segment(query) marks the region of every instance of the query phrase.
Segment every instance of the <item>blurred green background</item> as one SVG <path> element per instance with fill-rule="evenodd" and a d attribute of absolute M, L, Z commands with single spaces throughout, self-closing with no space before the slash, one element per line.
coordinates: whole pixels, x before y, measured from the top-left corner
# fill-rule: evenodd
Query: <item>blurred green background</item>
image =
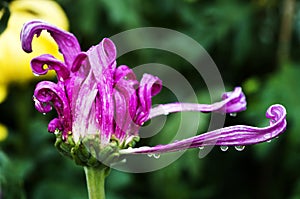
<path fill-rule="evenodd" d="M 204 158 L 198 158 L 198 149 L 190 150 L 168 167 L 151 173 L 133 174 L 112 170 L 106 181 L 106 194 L 108 199 L 142 199 L 150 198 L 185 199 L 235 198 L 244 199 L 260 198 L 269 199 L 300 199 L 300 123 L 297 123 L 300 110 L 300 55 L 300 5 L 299 1 L 255 0 L 250 1 L 234 0 L 214 0 L 210 1 L 198 0 L 171 0 L 167 1 L 155 0 L 142 1 L 134 0 L 57 0 L 66 13 L 70 24 L 70 32 L 75 34 L 84 50 L 100 42 L 103 37 L 108 37 L 129 29 L 148 26 L 169 28 L 185 34 L 199 42 L 209 53 L 221 72 L 226 88 L 231 91 L 235 86 L 241 85 L 247 97 L 248 106 L 246 111 L 238 114 L 235 118 L 227 116 L 225 125 L 244 124 L 263 127 L 269 124 L 264 113 L 270 105 L 276 103 L 283 104 L 287 109 L 288 128 L 284 134 L 272 142 L 246 147 L 241 153 L 232 148 L 223 153 L 217 146 Z M 36 80 L 24 85 L 10 84 L 7 99 L 0 104 L 0 122 L 8 128 L 8 137 L 0 143 L 0 193 L 4 199 L 16 198 L 45 199 L 87 198 L 87 194 L 83 169 L 59 154 L 53 145 L 56 136 L 47 133 L 47 122 L 55 115 L 49 114 L 44 116 L 35 110 L 32 100 L 32 96 Z M 125 55 L 118 60 L 118 64 L 126 64 L 132 67 L 151 62 L 157 62 L 171 66 L 186 76 L 199 96 L 199 102 L 209 102 L 207 90 L 199 78 L 191 74 L 192 67 L 174 55 L 153 50 L 142 50 Z M 177 117 L 170 115 L 166 126 L 161 133 L 169 136 L 156 136 L 151 139 L 146 139 L 141 143 L 152 144 L 165 143 L 172 138 L 172 131 L 176 132 Z M 172 102 L 172 96 L 167 91 L 155 97 L 155 102 Z M 210 118 L 205 116 L 198 133 L 204 133 Z"/>

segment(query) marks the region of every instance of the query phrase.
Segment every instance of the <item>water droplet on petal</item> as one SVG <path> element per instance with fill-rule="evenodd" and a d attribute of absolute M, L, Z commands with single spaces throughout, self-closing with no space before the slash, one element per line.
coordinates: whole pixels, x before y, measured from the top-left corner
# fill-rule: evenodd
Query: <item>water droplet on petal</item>
<path fill-rule="evenodd" d="M 202 150 L 204 149 L 204 146 L 200 146 L 199 149 Z"/>
<path fill-rule="evenodd" d="M 153 154 L 153 157 L 156 159 L 160 158 L 160 154 Z"/>
<path fill-rule="evenodd" d="M 167 115 L 170 113 L 168 111 L 164 109 L 164 113 L 162 114 Z"/>
<path fill-rule="evenodd" d="M 238 151 L 243 151 L 245 147 L 246 146 L 235 146 L 235 149 Z"/>
<path fill-rule="evenodd" d="M 229 147 L 227 146 L 220 146 L 221 151 L 227 151 Z"/>
<path fill-rule="evenodd" d="M 230 113 L 230 116 L 235 117 L 237 116 L 237 113 L 235 111 L 234 113 Z"/>

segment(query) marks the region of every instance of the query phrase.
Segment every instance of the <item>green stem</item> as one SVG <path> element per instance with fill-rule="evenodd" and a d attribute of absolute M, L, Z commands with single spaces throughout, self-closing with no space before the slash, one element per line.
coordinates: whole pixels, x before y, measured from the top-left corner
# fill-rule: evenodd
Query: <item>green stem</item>
<path fill-rule="evenodd" d="M 107 171 L 108 168 L 98 167 L 84 167 L 85 175 L 86 175 L 87 187 L 88 191 L 89 199 L 105 199 L 105 192 L 104 187 L 105 177 L 106 177 L 108 172 Z"/>
<path fill-rule="evenodd" d="M 295 0 L 284 0 L 283 3 L 283 11 L 281 24 L 279 36 L 279 44 L 277 52 L 278 60 L 278 64 L 282 67 L 286 67 L 286 63 L 289 63 L 290 59 L 290 48 L 292 36 L 293 24 L 295 16 L 295 12 L 296 2 Z"/>

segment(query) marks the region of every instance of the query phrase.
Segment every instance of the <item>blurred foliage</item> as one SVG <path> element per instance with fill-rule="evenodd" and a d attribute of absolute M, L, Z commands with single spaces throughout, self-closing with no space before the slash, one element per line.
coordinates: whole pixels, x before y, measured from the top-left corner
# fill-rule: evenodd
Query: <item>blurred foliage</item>
<path fill-rule="evenodd" d="M 153 0 L 149 1 L 127 0 L 56 0 L 66 12 L 70 22 L 70 31 L 76 35 L 84 51 L 100 42 L 103 37 L 108 37 L 129 29 L 148 26 L 169 28 L 185 34 L 198 41 L 209 53 L 218 67 L 228 90 L 237 85 L 242 85 L 247 96 L 248 106 L 247 111 L 226 119 L 226 125 L 243 124 L 258 126 L 265 126 L 269 124 L 264 114 L 272 103 L 280 103 L 286 106 L 288 113 L 288 128 L 285 134 L 269 143 L 246 147 L 244 151 L 239 152 L 230 147 L 225 153 L 216 147 L 206 157 L 199 159 L 197 149 L 187 151 L 181 158 L 165 168 L 151 173 L 133 174 L 112 170 L 106 182 L 107 199 L 130 198 L 134 199 L 157 198 L 177 199 L 188 198 L 233 198 L 296 199 L 300 197 L 300 140 L 299 136 L 300 126 L 297 120 L 300 107 L 299 103 L 300 49 L 300 3 L 296 2 L 291 32 L 291 36 L 288 40 L 290 47 L 289 59 L 280 63 L 278 54 L 280 31 L 284 9 L 284 1 L 274 0 L 231 1 L 219 0 L 206 1 L 202 0 L 173 0 L 167 1 Z M 10 85 L 7 100 L 0 105 L 1 112 L 0 121 L 8 127 L 9 131 L 8 139 L 0 143 L 0 198 L 26 198 L 87 198 L 83 170 L 67 159 L 59 155 L 53 146 L 54 136 L 47 133 L 47 123 L 53 115 L 43 116 L 35 110 L 31 98 L 35 83 L 33 80 L 29 85 L 23 86 Z M 142 64 L 153 62 L 162 63 L 173 67 L 185 75 L 197 92 L 200 102 L 209 102 L 208 94 L 201 77 L 194 74 L 192 66 L 181 59 L 169 53 L 152 50 L 141 50 L 137 52 L 129 53 L 119 58 L 118 63 L 126 64 L 133 67 Z M 140 141 L 149 144 L 168 143 L 172 138 L 172 133 L 177 132 L 178 115 L 170 115 L 162 132 L 150 139 Z M 173 96 L 166 91 L 155 97 L 155 103 L 174 101 Z M 198 134 L 206 131 L 210 116 L 206 114 L 201 121 Z"/>
<path fill-rule="evenodd" d="M 9 7 L 7 3 L 8 2 L 3 2 L 5 1 L 1 2 L 0 3 L 0 8 L 1 12 L 3 9 L 3 13 L 0 20 L 0 34 L 6 29 L 10 15 L 10 12 Z"/>

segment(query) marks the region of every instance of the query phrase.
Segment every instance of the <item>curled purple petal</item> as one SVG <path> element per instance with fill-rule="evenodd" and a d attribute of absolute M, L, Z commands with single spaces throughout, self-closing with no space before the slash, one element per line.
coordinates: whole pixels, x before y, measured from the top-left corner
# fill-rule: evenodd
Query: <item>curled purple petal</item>
<path fill-rule="evenodd" d="M 255 127 L 243 125 L 239 125 L 227 127 L 209 132 L 196 136 L 176 142 L 165 145 L 159 145 L 152 147 L 143 147 L 131 149 L 124 149 L 120 151 L 121 154 L 148 153 L 161 153 L 178 151 L 183 150 L 190 148 L 194 148 L 206 146 L 210 145 L 227 146 L 239 146 L 250 145 L 268 141 L 278 136 L 285 131 L 286 127 L 286 109 L 281 105 L 278 104 L 270 106 L 266 113 L 266 117 L 270 119 L 270 126 L 262 128 Z"/>
<path fill-rule="evenodd" d="M 223 99 L 222 101 L 211 104 L 206 104 L 186 103 L 182 103 L 176 102 L 178 103 L 163 104 L 159 105 L 156 107 L 152 108 L 148 119 L 150 119 L 156 117 L 160 115 L 166 115 L 170 113 L 188 111 L 203 112 L 207 112 L 220 111 L 228 113 L 233 113 L 245 110 L 246 108 L 246 101 L 245 96 L 242 91 L 240 87 L 238 87 L 232 92 L 228 92 L 224 94 L 223 95 Z"/>
<path fill-rule="evenodd" d="M 122 78 L 126 80 L 131 80 L 126 83 L 132 83 L 137 86 L 139 82 L 138 82 L 134 73 L 132 69 L 131 70 L 128 66 L 124 65 L 120 65 L 122 66 L 117 67 L 114 74 L 114 78 L 115 84 L 119 82 Z"/>
<path fill-rule="evenodd" d="M 35 34 L 39 36 L 42 30 L 47 30 L 56 42 L 58 44 L 60 51 L 63 55 L 67 66 L 70 67 L 77 54 L 80 53 L 81 49 L 76 37 L 72 34 L 63 30 L 62 30 L 57 27 L 53 25 L 40 20 L 34 20 L 24 24 L 22 29 L 21 32 L 20 38 L 22 43 L 22 47 L 24 51 L 28 53 L 32 52 L 32 40 Z"/>
<path fill-rule="evenodd" d="M 162 87 L 162 81 L 157 77 L 153 76 L 149 74 L 144 74 L 141 80 L 140 85 L 138 89 L 139 105 L 136 116 L 135 120 L 136 124 L 141 125 L 148 119 L 150 112 L 150 111 L 152 104 L 152 97 L 159 93 Z"/>
<path fill-rule="evenodd" d="M 52 105 L 56 110 L 58 114 L 58 118 L 60 119 L 61 125 L 62 123 L 64 128 L 63 130 L 63 134 L 66 135 L 68 131 L 71 131 L 71 124 L 72 120 L 70 111 L 69 102 L 66 96 L 64 91 L 59 85 L 49 81 L 45 81 L 38 83 L 34 92 L 34 96 L 35 106 L 37 110 L 43 113 L 46 113 L 52 110 Z M 50 131 L 54 129 L 50 127 Z"/>
<path fill-rule="evenodd" d="M 58 79 L 60 80 L 64 80 L 68 78 L 70 74 L 70 73 L 65 64 L 57 59 L 51 55 L 47 54 L 45 54 L 40 56 L 39 56 L 32 59 L 31 63 L 31 67 L 34 74 L 39 75 L 43 75 L 47 73 L 49 69 L 50 70 L 55 70 L 57 74 Z M 48 65 L 48 68 L 44 68 L 44 65 Z"/>
<path fill-rule="evenodd" d="M 52 133 L 53 133 L 57 130 L 62 131 L 63 129 L 63 124 L 62 124 L 60 119 L 56 118 L 55 118 L 51 120 L 48 125 L 48 131 Z"/>
<path fill-rule="evenodd" d="M 219 104 L 218 105 L 223 107 L 219 107 L 219 111 L 220 110 L 226 109 L 225 110 L 226 113 L 231 113 L 238 112 L 246 110 L 246 104 L 247 106 L 246 99 L 241 87 L 236 87 L 233 92 L 228 92 L 224 93 L 222 97 L 223 101 Z M 217 103 L 215 107 L 216 109 L 217 107 Z"/>
<path fill-rule="evenodd" d="M 82 52 L 78 54 L 77 55 L 74 60 L 72 64 L 71 71 L 73 72 L 77 72 L 82 64 L 83 64 L 83 61 L 87 58 L 87 54 L 83 52 Z"/>
<path fill-rule="evenodd" d="M 116 48 L 113 42 L 110 39 L 104 38 L 98 45 L 93 47 L 89 49 L 87 53 L 89 61 L 91 66 L 91 70 L 93 70 L 94 75 L 98 82 L 102 82 L 106 78 L 111 78 L 116 66 Z"/>

